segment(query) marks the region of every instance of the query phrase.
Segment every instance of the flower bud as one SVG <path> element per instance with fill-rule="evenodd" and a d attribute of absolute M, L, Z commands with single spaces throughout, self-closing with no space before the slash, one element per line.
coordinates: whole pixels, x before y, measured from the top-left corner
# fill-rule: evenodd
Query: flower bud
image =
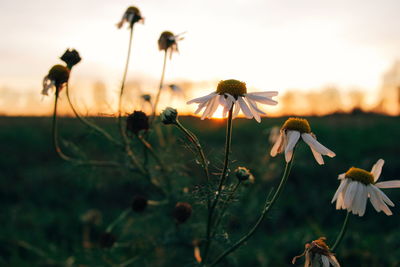
<path fill-rule="evenodd" d="M 175 218 L 176 222 L 180 224 L 186 222 L 190 217 L 192 213 L 192 207 L 189 203 L 185 202 L 178 202 L 175 207 L 173 211 L 173 217 Z"/>
<path fill-rule="evenodd" d="M 134 196 L 131 207 L 133 211 L 137 212 L 141 212 L 145 210 L 148 204 L 148 202 L 147 198 L 141 195 L 137 195 L 135 196 Z"/>
<path fill-rule="evenodd" d="M 168 106 L 165 110 L 164 109 L 160 115 L 161 121 L 166 125 L 171 124 L 175 124 L 177 120 L 177 117 L 178 113 L 176 109 L 169 107 Z"/>
<path fill-rule="evenodd" d="M 244 167 L 239 167 L 235 170 L 235 174 L 239 181 L 249 181 L 254 180 L 254 177 L 248 169 Z"/>
<path fill-rule="evenodd" d="M 81 58 L 77 50 L 73 49 L 67 49 L 64 54 L 59 58 L 66 63 L 68 68 L 69 69 L 71 70 L 74 65 L 78 64 L 81 60 Z"/>
<path fill-rule="evenodd" d="M 126 129 L 127 131 L 135 134 L 136 135 L 142 130 L 148 130 L 149 128 L 149 121 L 147 116 L 144 112 L 140 111 L 135 111 L 127 117 L 126 125 Z"/>
<path fill-rule="evenodd" d="M 117 239 L 113 234 L 109 233 L 106 232 L 106 233 L 101 234 L 99 238 L 99 244 L 101 248 L 111 248 L 113 246 Z"/>

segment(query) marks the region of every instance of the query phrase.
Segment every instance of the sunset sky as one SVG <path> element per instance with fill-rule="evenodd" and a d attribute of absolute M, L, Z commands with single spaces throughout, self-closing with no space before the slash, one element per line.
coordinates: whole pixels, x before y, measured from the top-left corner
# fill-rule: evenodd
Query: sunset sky
<path fill-rule="evenodd" d="M 76 101 L 84 102 L 86 88 L 99 81 L 104 82 L 112 98 L 119 89 L 126 54 L 129 31 L 125 29 L 118 30 L 115 26 L 128 6 L 134 5 L 140 8 L 146 22 L 135 26 L 132 60 L 128 80 L 142 83 L 141 91 L 155 93 L 162 66 L 162 53 L 157 50 L 157 39 L 162 31 L 169 30 L 175 33 L 185 32 L 185 39 L 179 43 L 180 53 L 173 56 L 167 65 L 166 82 L 175 83 L 180 81 L 201 82 L 208 85 L 188 93 L 187 98 L 201 96 L 212 91 L 215 81 L 232 78 L 244 81 L 254 90 L 278 90 L 282 93 L 289 89 L 314 90 L 333 84 L 345 91 L 354 88 L 363 88 L 371 100 L 377 95 L 383 74 L 400 56 L 400 0 L 339 0 L 331 1 L 309 0 L 282 0 L 278 1 L 256 0 L 170 0 L 166 1 L 86 0 L 55 1 L 45 0 L 28 1 L 16 0 L 1 0 L 0 5 L 0 114 L 44 114 L 49 111 L 52 101 L 41 97 L 41 82 L 51 66 L 60 63 L 58 58 L 67 47 L 76 48 L 84 59 L 74 70 L 71 81 Z M 195 110 L 194 106 L 186 107 L 183 100 L 179 107 L 185 111 Z M 10 111 L 10 104 L 16 108 Z M 115 100 L 110 100 L 111 104 L 115 104 Z M 28 101 L 26 97 L 35 98 Z"/>

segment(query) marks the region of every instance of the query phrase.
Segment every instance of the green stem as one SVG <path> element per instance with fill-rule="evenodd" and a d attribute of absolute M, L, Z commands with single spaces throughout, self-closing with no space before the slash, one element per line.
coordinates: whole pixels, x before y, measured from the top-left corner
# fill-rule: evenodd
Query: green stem
<path fill-rule="evenodd" d="M 332 252 L 334 252 L 340 244 L 346 232 L 349 218 L 350 212 L 347 212 L 345 219 L 340 232 L 336 239 L 335 243 L 334 244 L 331 249 Z"/>
<path fill-rule="evenodd" d="M 206 157 L 199 141 L 197 137 L 183 126 L 179 121 L 176 121 L 175 125 L 184 133 L 192 144 L 194 144 L 197 150 L 201 160 L 202 166 L 204 170 L 205 174 L 207 178 L 207 182 L 209 182 L 210 179 L 208 167 L 208 161 Z"/>
<path fill-rule="evenodd" d="M 113 143 L 119 146 L 122 146 L 122 144 L 111 136 L 110 134 L 103 129 L 98 126 L 92 122 L 81 116 L 79 114 L 72 103 L 69 92 L 69 87 L 67 83 L 66 89 L 66 93 L 69 104 L 73 112 L 78 119 L 84 124 L 90 128 L 94 129 L 96 131 L 101 134 L 107 139 Z"/>
<path fill-rule="evenodd" d="M 121 165 L 115 162 L 92 161 L 86 161 L 72 158 L 66 155 L 61 149 L 58 142 L 58 136 L 57 117 L 58 95 L 59 90 L 57 89 L 56 91 L 55 98 L 53 114 L 52 127 L 52 133 L 53 145 L 55 149 L 56 152 L 60 158 L 66 161 L 72 162 L 79 165 L 88 165 L 102 167 L 121 167 Z"/>
<path fill-rule="evenodd" d="M 126 210 L 121 213 L 106 229 L 106 232 L 109 233 L 111 233 L 114 227 L 127 217 L 131 212 L 131 210 L 130 208 Z"/>
<path fill-rule="evenodd" d="M 286 164 L 285 170 L 279 185 L 272 198 L 271 201 L 266 200 L 263 210 L 259 218 L 255 224 L 250 230 L 250 231 L 234 244 L 229 248 L 226 250 L 219 256 L 217 258 L 210 266 L 214 266 L 220 262 L 228 255 L 234 251 L 238 248 L 253 235 L 258 228 L 265 217 L 271 209 L 280 195 L 289 176 L 292 165 L 294 158 L 294 150 L 293 152 L 293 156 L 291 160 L 291 161 Z"/>
<path fill-rule="evenodd" d="M 157 94 L 155 100 L 153 108 L 153 112 L 150 125 L 154 121 L 156 114 L 158 104 L 161 93 L 161 91 L 163 87 L 165 72 L 166 68 L 167 56 L 167 50 L 165 50 L 164 57 L 162 72 L 161 77 Z"/>
<path fill-rule="evenodd" d="M 209 209 L 207 222 L 206 235 L 206 241 L 204 253 L 204 263 L 206 263 L 210 246 L 211 246 L 211 233 L 213 214 L 218 203 L 221 194 L 222 188 L 226 179 L 229 162 L 229 157 L 231 142 L 232 132 L 233 104 L 229 112 L 227 123 L 226 133 L 225 154 L 224 165 L 222 173 L 220 177 L 220 181 L 218 187 L 215 198 Z"/>
<path fill-rule="evenodd" d="M 241 183 L 240 179 L 230 193 L 226 201 L 222 207 L 220 208 L 221 210 L 221 212 L 216 222 L 214 227 L 214 231 L 211 236 L 213 238 L 216 234 L 218 230 L 218 228 L 221 222 L 226 211 L 227 211 L 228 205 L 232 200 L 235 194 Z"/>

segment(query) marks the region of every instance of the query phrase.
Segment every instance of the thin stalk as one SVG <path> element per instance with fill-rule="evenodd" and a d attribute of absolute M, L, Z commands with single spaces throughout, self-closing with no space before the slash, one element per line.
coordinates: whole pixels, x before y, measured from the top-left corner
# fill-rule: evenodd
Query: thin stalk
<path fill-rule="evenodd" d="M 123 140 L 126 153 L 131 160 L 133 165 L 137 167 L 140 171 L 143 174 L 147 173 L 146 172 L 142 167 L 139 162 L 139 161 L 136 156 L 133 152 L 130 146 L 130 142 L 125 131 L 124 126 L 122 122 L 122 99 L 125 86 L 126 79 L 129 65 L 133 36 L 133 23 L 130 28 L 130 34 L 128 48 L 127 56 L 123 76 L 122 82 L 120 90 L 119 100 L 118 111 L 118 123 L 120 134 Z"/>
<path fill-rule="evenodd" d="M 226 179 L 229 162 L 229 157 L 231 142 L 232 132 L 233 104 L 229 112 L 227 122 L 226 135 L 225 150 L 225 154 L 224 165 L 222 173 L 220 177 L 220 181 L 218 187 L 215 198 L 209 209 L 207 222 L 206 235 L 206 241 L 204 253 L 204 262 L 208 261 L 207 260 L 209 249 L 211 245 L 211 233 L 213 214 L 218 203 L 221 194 L 222 188 Z"/>
<path fill-rule="evenodd" d="M 86 165 L 102 167 L 121 167 L 121 165 L 115 162 L 91 161 L 93 160 L 87 161 L 72 158 L 66 155 L 61 149 L 58 142 L 58 136 L 57 117 L 58 95 L 58 88 L 55 95 L 55 98 L 52 125 L 52 133 L 53 145 L 55 149 L 56 152 L 60 158 L 66 161 L 72 162 L 79 165 Z"/>
<path fill-rule="evenodd" d="M 165 73 L 166 69 L 167 55 L 167 49 L 165 49 L 163 65 L 162 72 L 159 85 L 158 91 L 155 99 L 152 116 L 151 122 L 150 125 L 154 121 L 156 114 L 158 104 L 161 93 L 161 91 L 163 87 Z"/>
<path fill-rule="evenodd" d="M 259 218 L 255 224 L 250 230 L 250 231 L 234 244 L 229 248 L 222 253 L 215 261 L 214 260 L 210 266 L 210 267 L 214 266 L 220 262 L 228 255 L 234 251 L 238 248 L 253 235 L 258 228 L 265 217 L 271 209 L 279 197 L 289 176 L 292 165 L 294 159 L 294 155 L 293 154 L 292 160 L 287 163 L 285 169 L 285 170 L 279 185 L 272 198 L 271 201 L 266 200 L 263 210 Z"/>
<path fill-rule="evenodd" d="M 200 157 L 205 174 L 207 178 L 207 182 L 209 182 L 210 179 L 208 167 L 208 161 L 206 157 L 199 141 L 197 137 L 183 126 L 179 121 L 176 121 L 175 125 L 184 133 L 189 140 L 191 142 L 194 144 Z"/>
<path fill-rule="evenodd" d="M 345 219 L 340 232 L 336 239 L 335 243 L 334 244 L 331 249 L 332 252 L 334 252 L 340 244 L 346 232 L 349 218 L 350 212 L 347 212 Z"/>
<path fill-rule="evenodd" d="M 78 119 L 84 124 L 89 127 L 93 129 L 104 136 L 107 139 L 113 143 L 119 146 L 122 146 L 122 144 L 114 138 L 107 132 L 103 129 L 98 126 L 94 123 L 79 115 L 79 114 L 72 103 L 69 92 L 69 87 L 67 83 L 66 89 L 66 93 L 69 104 L 73 112 Z"/>
<path fill-rule="evenodd" d="M 111 233 L 115 226 L 117 225 L 123 220 L 131 213 L 131 209 L 130 208 L 126 210 L 121 213 L 106 229 L 106 232 L 109 233 Z"/>

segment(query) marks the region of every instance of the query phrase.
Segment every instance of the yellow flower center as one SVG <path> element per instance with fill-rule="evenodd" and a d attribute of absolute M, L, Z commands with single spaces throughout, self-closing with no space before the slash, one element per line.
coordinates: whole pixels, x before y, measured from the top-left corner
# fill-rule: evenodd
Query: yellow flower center
<path fill-rule="evenodd" d="M 239 96 L 241 96 L 247 93 L 246 83 L 238 81 L 239 80 L 230 79 L 228 80 L 224 80 L 219 82 L 216 92 L 221 95 L 227 93 L 235 97 L 236 98 Z"/>
<path fill-rule="evenodd" d="M 311 246 L 310 248 L 311 252 L 324 255 L 329 255 L 330 253 L 330 252 L 329 248 L 325 242 L 326 238 L 322 237 L 318 239 L 311 242 Z"/>
<path fill-rule="evenodd" d="M 311 128 L 308 121 L 306 119 L 298 118 L 289 118 L 284 124 L 282 127 L 282 129 L 287 130 L 292 130 L 297 131 L 301 133 L 311 133 Z"/>
<path fill-rule="evenodd" d="M 69 76 L 69 72 L 68 68 L 62 65 L 54 65 L 50 70 L 48 74 L 48 78 L 54 82 L 57 88 L 63 84 L 64 83 L 68 82 Z"/>
<path fill-rule="evenodd" d="M 365 184 L 366 185 L 374 183 L 374 179 L 373 174 L 365 170 L 358 168 L 352 167 L 345 173 L 346 178 L 349 178 L 353 180 L 358 181 Z"/>

